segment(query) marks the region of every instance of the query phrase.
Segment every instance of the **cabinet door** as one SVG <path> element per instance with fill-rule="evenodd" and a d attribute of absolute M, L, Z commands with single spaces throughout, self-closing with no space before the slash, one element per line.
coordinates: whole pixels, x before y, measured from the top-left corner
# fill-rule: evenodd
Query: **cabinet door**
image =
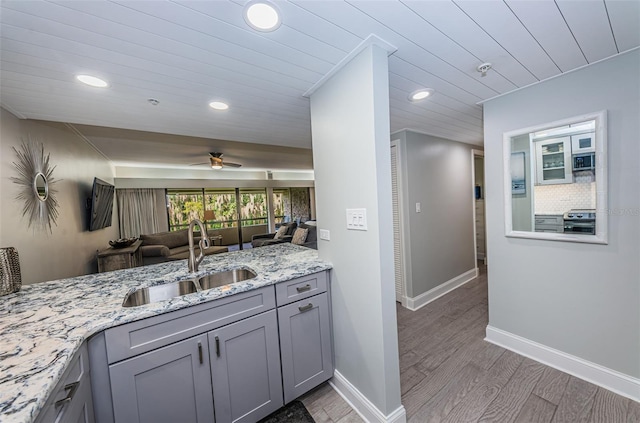
<path fill-rule="evenodd" d="M 88 381 L 83 385 L 81 382 L 81 387 L 82 391 L 78 397 L 73 399 L 70 409 L 58 423 L 91 423 L 95 422 L 93 406 L 91 394 L 90 384 Z"/>
<path fill-rule="evenodd" d="M 285 404 L 290 402 L 333 376 L 333 366 L 329 309 L 327 292 L 319 295 L 278 308 L 283 380 Z"/>
<path fill-rule="evenodd" d="M 283 406 L 276 310 L 272 310 L 210 332 L 208 336 L 211 359 L 211 377 L 215 402 L 216 423 L 243 422 L 255 422 Z"/>
<path fill-rule="evenodd" d="M 570 137 L 563 137 L 544 141 L 537 141 L 534 143 L 536 148 L 536 182 L 541 185 L 548 184 L 555 184 L 572 183 L 573 179 L 571 159 L 571 146 Z"/>
<path fill-rule="evenodd" d="M 114 413 L 116 423 L 142 423 L 187 422 L 210 423 L 214 420 L 207 338 L 204 334 L 128 359 L 110 366 L 110 374 Z"/>

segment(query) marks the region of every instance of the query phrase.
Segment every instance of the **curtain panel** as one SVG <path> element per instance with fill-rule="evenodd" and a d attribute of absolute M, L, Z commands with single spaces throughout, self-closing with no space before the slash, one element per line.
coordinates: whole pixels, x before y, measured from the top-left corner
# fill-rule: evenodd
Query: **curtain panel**
<path fill-rule="evenodd" d="M 159 232 L 159 224 L 158 215 L 156 207 L 156 190 L 152 189 L 117 189 L 116 193 L 119 216 L 120 230 L 122 238 L 134 237 L 138 237 L 142 234 L 149 234 Z"/>

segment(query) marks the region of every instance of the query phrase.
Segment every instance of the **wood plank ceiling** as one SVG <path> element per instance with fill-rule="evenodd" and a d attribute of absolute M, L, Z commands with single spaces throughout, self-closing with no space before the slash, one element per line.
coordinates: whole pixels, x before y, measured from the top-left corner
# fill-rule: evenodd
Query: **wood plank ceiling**
<path fill-rule="evenodd" d="M 565 0 L 513 1 L 275 1 L 282 15 L 282 26 L 273 32 L 255 32 L 243 20 L 243 1 L 2 1 L 0 5 L 0 103 L 21 117 L 290 147 L 311 148 L 309 101 L 301 95 L 372 32 L 398 48 L 389 60 L 391 130 L 407 128 L 471 144 L 482 144 L 482 107 L 476 103 L 640 46 L 640 2 L 612 0 L 578 1 Z M 111 83 L 108 89 L 91 88 L 78 83 L 73 77 L 82 72 L 102 77 Z M 429 86 L 436 93 L 426 101 L 411 103 L 407 98 L 411 92 Z M 208 108 L 208 102 L 219 99 L 229 103 L 230 109 L 221 113 Z M 483 78 L 475 67 L 486 61 L 494 67 Z M 159 106 L 149 105 L 148 98 L 160 100 Z"/>

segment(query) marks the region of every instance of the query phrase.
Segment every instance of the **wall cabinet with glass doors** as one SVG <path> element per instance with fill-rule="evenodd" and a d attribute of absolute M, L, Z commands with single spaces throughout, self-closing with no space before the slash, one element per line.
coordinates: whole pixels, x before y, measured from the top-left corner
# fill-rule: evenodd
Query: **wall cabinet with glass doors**
<path fill-rule="evenodd" d="M 568 184 L 573 182 L 573 178 L 571 162 L 571 137 L 567 137 L 557 138 L 534 142 L 536 155 L 536 184 L 540 185 L 561 184 Z"/>

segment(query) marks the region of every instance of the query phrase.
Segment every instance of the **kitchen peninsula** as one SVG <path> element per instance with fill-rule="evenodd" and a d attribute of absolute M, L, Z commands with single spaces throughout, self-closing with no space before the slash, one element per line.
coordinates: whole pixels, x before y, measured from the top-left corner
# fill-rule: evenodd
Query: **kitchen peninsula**
<path fill-rule="evenodd" d="M 327 274 L 332 265 L 319 259 L 315 250 L 288 244 L 273 246 L 205 257 L 197 274 L 189 274 L 184 260 L 99 274 L 95 274 L 25 286 L 20 292 L 3 297 L 0 301 L 0 371 L 0 420 L 5 423 L 35 421 L 76 354 L 89 338 L 115 327 L 154 318 L 174 312 L 185 314 L 188 308 L 207 307 L 207 303 L 223 302 L 233 295 L 240 297 L 251 291 L 263 289 L 272 291 L 275 284 L 274 305 L 276 295 L 291 284 L 278 284 L 296 279 L 303 280 L 310 275 Z M 227 285 L 137 307 L 122 308 L 122 301 L 129 292 L 142 287 L 177 281 L 231 269 L 251 269 L 257 274 L 255 278 Z M 292 299 L 281 302 L 278 296 L 278 312 L 294 304 Z M 309 290 L 307 282 L 299 292 Z M 301 312 L 308 310 L 306 305 L 299 307 Z"/>

